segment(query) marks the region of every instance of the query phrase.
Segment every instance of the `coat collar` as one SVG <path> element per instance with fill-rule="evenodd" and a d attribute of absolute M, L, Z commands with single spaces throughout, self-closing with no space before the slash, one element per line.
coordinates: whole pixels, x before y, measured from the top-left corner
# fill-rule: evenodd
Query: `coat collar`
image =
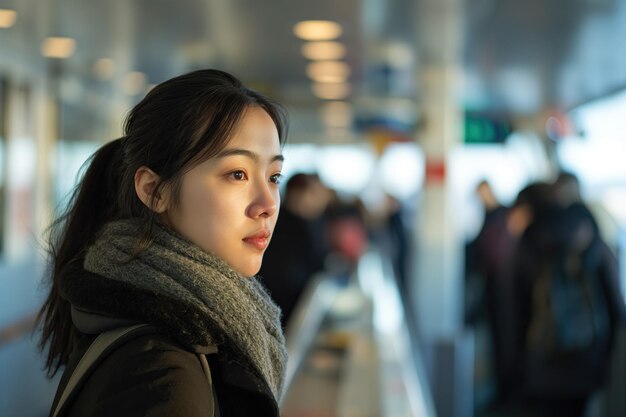
<path fill-rule="evenodd" d="M 86 334 L 96 334 L 117 327 L 141 323 L 153 324 L 165 334 L 173 338 L 190 351 L 207 354 L 214 352 L 220 341 L 214 339 L 210 330 L 203 326 L 201 311 L 196 311 L 193 306 L 181 304 L 155 294 L 140 290 L 125 283 L 107 279 L 84 269 L 80 260 L 69 265 L 62 271 L 61 294 L 72 306 L 72 320 L 77 329 Z M 181 310 L 185 312 L 185 320 L 181 320 Z"/>

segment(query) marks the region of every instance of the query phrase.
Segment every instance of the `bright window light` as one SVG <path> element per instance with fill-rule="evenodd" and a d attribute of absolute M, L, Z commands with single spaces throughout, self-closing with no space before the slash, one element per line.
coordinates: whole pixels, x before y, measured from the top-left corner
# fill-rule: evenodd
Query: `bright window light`
<path fill-rule="evenodd" d="M 283 150 L 283 154 L 285 158 L 283 165 L 282 174 L 284 179 L 283 184 L 293 175 L 300 172 L 309 173 L 316 173 L 317 171 L 318 146 L 310 144 L 287 144 Z"/>
<path fill-rule="evenodd" d="M 385 191 L 397 198 L 402 199 L 408 198 L 414 196 L 421 188 L 424 177 L 424 154 L 417 144 L 413 143 L 392 143 L 386 149 L 380 160 L 379 165 L 382 186 Z"/>
<path fill-rule="evenodd" d="M 466 239 L 473 238 L 479 230 L 482 224 L 484 210 L 476 196 L 475 189 L 480 180 L 485 179 L 490 182 L 499 201 L 504 204 L 512 203 L 521 189 L 531 182 L 540 178 L 542 173 L 541 168 L 546 157 L 535 148 L 533 137 L 519 137 L 508 141 L 506 145 L 496 145 L 492 144 L 463 146 L 457 147 L 450 155 L 448 162 L 451 190 L 451 194 L 454 198 L 454 206 L 459 207 L 457 221 Z"/>
<path fill-rule="evenodd" d="M 375 158 L 371 149 L 365 146 L 345 145 L 335 145 L 322 148 L 318 159 L 320 176 L 323 182 L 332 188 L 345 192 L 353 194 L 357 194 L 364 190 L 369 183 L 371 179 L 375 163 Z"/>

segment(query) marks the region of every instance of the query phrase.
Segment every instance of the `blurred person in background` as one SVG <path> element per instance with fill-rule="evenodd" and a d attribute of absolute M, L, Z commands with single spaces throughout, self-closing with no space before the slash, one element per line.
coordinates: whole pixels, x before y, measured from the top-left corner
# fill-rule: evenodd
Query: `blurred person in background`
<path fill-rule="evenodd" d="M 328 225 L 328 236 L 330 248 L 333 256 L 333 269 L 339 275 L 347 279 L 354 270 L 361 255 L 366 251 L 372 234 L 374 221 L 373 217 L 361 199 L 355 196 L 342 198 L 338 193 L 334 193 L 326 213 Z"/>
<path fill-rule="evenodd" d="M 581 193 L 579 180 L 575 174 L 564 171 L 560 171 L 557 176 L 553 184 L 556 202 L 563 207 L 567 207 L 575 203 L 581 203 L 583 200 Z"/>
<path fill-rule="evenodd" d="M 585 201 L 582 196 L 580 182 L 577 176 L 573 173 L 565 171 L 560 171 L 557 176 L 553 184 L 555 196 L 558 204 L 563 207 L 567 207 L 574 203 L 583 204 L 589 209 L 598 225 L 599 231 L 603 239 L 614 252 L 617 253 L 620 230 L 619 224 L 613 217 L 601 204 Z"/>
<path fill-rule="evenodd" d="M 505 261 L 505 255 L 501 253 L 509 250 L 507 243 L 511 240 L 507 228 L 507 217 L 509 210 L 498 201 L 493 191 L 490 183 L 486 180 L 481 180 L 475 188 L 475 194 L 483 208 L 483 219 L 481 228 L 475 238 L 466 245 L 466 254 L 465 259 L 467 300 L 465 321 L 469 324 L 476 323 L 484 314 L 484 294 L 486 283 L 491 280 L 494 273 L 500 268 L 499 264 Z"/>
<path fill-rule="evenodd" d="M 509 209 L 497 200 L 490 183 L 486 180 L 481 180 L 475 188 L 475 194 L 483 209 L 483 219 L 481 227 L 475 238 L 467 244 L 465 257 L 467 276 L 470 277 L 477 275 L 484 278 L 488 273 L 501 258 L 498 252 L 501 247 L 500 241 L 507 238 L 506 220 Z M 472 321 L 471 313 L 467 320 Z"/>
<path fill-rule="evenodd" d="M 466 320 L 471 326 L 478 327 L 484 322 L 488 331 L 488 339 L 492 355 L 484 359 L 489 363 L 492 370 L 495 384 L 495 396 L 490 402 L 492 407 L 507 407 L 513 402 L 516 395 L 517 374 L 516 339 L 515 329 L 517 317 L 514 303 L 516 299 L 515 289 L 514 262 L 520 240 L 526 229 L 552 199 L 552 191 L 549 183 L 539 182 L 529 184 L 520 191 L 511 207 L 505 207 L 498 202 L 489 184 L 481 180 L 476 189 L 477 194 L 483 203 L 485 211 L 484 223 L 478 235 L 468 246 L 468 288 L 475 292 L 470 299 L 471 305 L 466 308 Z"/>
<path fill-rule="evenodd" d="M 576 188 L 550 186 L 551 195 L 526 195 L 533 206 L 533 217 L 522 236 L 515 255 L 514 278 L 515 291 L 514 306 L 515 354 L 517 391 L 522 401 L 537 416 L 563 415 L 572 416 L 585 416 L 589 398 L 604 386 L 616 330 L 624 316 L 624 308 L 619 287 L 617 260 L 601 237 L 596 223 L 590 211 L 581 201 Z"/>
<path fill-rule="evenodd" d="M 391 260 L 398 283 L 399 289 L 402 297 L 407 297 L 409 292 L 408 283 L 408 261 L 410 236 L 405 222 L 402 203 L 396 198 L 389 194 L 384 195 L 384 209 L 382 215 L 381 223 L 378 229 L 379 233 L 377 239 Z M 405 302 L 409 299 L 405 299 Z"/>
<path fill-rule="evenodd" d="M 307 284 L 315 273 L 323 270 L 329 250 L 326 231 L 326 221 L 324 214 L 330 200 L 330 192 L 321 182 L 317 174 L 296 173 L 287 181 L 282 205 L 272 240 L 265 254 L 259 275 L 269 291 L 272 297 L 282 310 L 282 325 L 286 326 Z"/>
<path fill-rule="evenodd" d="M 103 146 L 94 154 L 64 216 L 57 220 L 51 239 L 51 290 L 38 318 L 43 329 L 41 347 L 48 352 L 46 367 L 52 375 L 64 367 L 55 405 L 80 359 L 101 332 L 135 323 L 148 324 L 102 360 L 65 405 L 59 415 L 76 416 L 106 415 L 195 416 L 277 416 L 287 358 L 278 309 L 255 277 L 277 220 L 285 120 L 282 109 L 265 97 L 243 86 L 235 77 L 219 70 L 201 70 L 171 79 L 155 87 L 132 109 L 125 123 L 125 136 Z"/>

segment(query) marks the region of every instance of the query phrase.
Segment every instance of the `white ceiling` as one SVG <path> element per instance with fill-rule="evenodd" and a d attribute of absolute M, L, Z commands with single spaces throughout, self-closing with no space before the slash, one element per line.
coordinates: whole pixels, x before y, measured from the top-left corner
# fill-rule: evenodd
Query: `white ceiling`
<path fill-rule="evenodd" d="M 313 96 L 305 73 L 306 59 L 299 53 L 302 42 L 292 35 L 292 26 L 302 19 L 330 19 L 340 23 L 344 30 L 340 40 L 348 46 L 346 61 L 352 68 L 353 100 L 362 99 L 373 91 L 417 99 L 413 88 L 420 61 L 418 23 L 427 17 L 418 15 L 419 3 L 433 0 L 156 0 L 0 0 L 19 10 L 18 24 L 9 31 L 0 31 L 0 59 L 30 56 L 35 67 L 43 62 L 38 55 L 39 42 L 47 35 L 60 34 L 77 39 L 76 55 L 59 65 L 61 71 L 77 76 L 86 83 L 92 83 L 91 67 L 98 58 L 111 57 L 128 69 L 146 73 L 150 83 L 157 83 L 178 73 L 200 67 L 218 67 L 234 73 L 246 82 L 285 103 L 296 115 L 296 129 L 304 134 L 320 128 L 313 110 L 322 102 Z M 626 0 L 465 0 L 462 24 L 462 61 L 465 81 L 462 99 L 467 107 L 487 112 L 525 114 L 538 111 L 546 106 L 572 106 L 626 85 L 626 54 L 620 44 L 626 37 Z M 377 78 L 383 73 L 377 61 L 381 49 L 391 46 L 411 52 L 410 73 L 398 92 Z"/>

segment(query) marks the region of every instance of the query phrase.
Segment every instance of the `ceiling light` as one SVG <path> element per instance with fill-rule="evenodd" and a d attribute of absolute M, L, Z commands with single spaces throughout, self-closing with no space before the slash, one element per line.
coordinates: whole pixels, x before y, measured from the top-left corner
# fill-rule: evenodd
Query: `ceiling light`
<path fill-rule="evenodd" d="M 93 72 L 97 78 L 103 81 L 109 80 L 113 78 L 115 71 L 115 60 L 108 58 L 101 58 L 96 61 L 93 67 Z"/>
<path fill-rule="evenodd" d="M 14 25 L 17 18 L 17 13 L 15 10 L 7 9 L 0 9 L 0 28 L 9 28 L 13 26 Z"/>
<path fill-rule="evenodd" d="M 321 108 L 321 116 L 326 126 L 336 128 L 344 128 L 348 127 L 352 124 L 353 118 L 352 107 L 349 103 L 340 101 L 332 101 L 323 104 Z"/>
<path fill-rule="evenodd" d="M 342 27 L 337 23 L 332 21 L 322 20 L 310 20 L 308 21 L 301 21 L 294 26 L 293 31 L 296 36 L 304 40 L 313 41 L 319 41 L 332 40 L 338 38 L 342 33 Z"/>
<path fill-rule="evenodd" d="M 350 68 L 346 63 L 338 61 L 321 61 L 317 62 L 313 62 L 308 65 L 306 71 L 307 75 L 314 81 L 319 82 L 325 82 L 334 83 L 346 81 L 350 74 Z"/>
<path fill-rule="evenodd" d="M 318 97 L 322 99 L 333 100 L 337 100 L 346 98 L 350 93 L 350 85 L 346 83 L 314 83 L 312 86 L 312 90 L 314 94 Z"/>
<path fill-rule="evenodd" d="M 349 102 L 343 101 L 331 101 L 323 104 L 322 107 L 323 111 L 331 111 L 341 113 L 352 113 L 352 106 Z"/>
<path fill-rule="evenodd" d="M 346 49 L 344 45 L 338 42 L 332 41 L 317 41 L 315 42 L 307 42 L 302 46 L 301 51 L 304 57 L 311 60 L 335 60 L 342 59 L 346 53 Z"/>
<path fill-rule="evenodd" d="M 142 72 L 134 71 L 135 72 L 130 72 L 124 76 L 122 83 L 122 90 L 125 94 L 130 95 L 136 95 L 141 93 L 145 91 L 146 87 L 147 79 L 146 75 Z"/>
<path fill-rule="evenodd" d="M 76 43 L 74 39 L 66 37 L 47 37 L 42 43 L 41 48 L 41 52 L 44 57 L 53 58 L 68 58 L 74 54 Z"/>
<path fill-rule="evenodd" d="M 350 136 L 350 130 L 346 128 L 340 127 L 327 127 L 325 130 L 325 136 L 337 139 L 335 138 L 346 138 Z"/>

